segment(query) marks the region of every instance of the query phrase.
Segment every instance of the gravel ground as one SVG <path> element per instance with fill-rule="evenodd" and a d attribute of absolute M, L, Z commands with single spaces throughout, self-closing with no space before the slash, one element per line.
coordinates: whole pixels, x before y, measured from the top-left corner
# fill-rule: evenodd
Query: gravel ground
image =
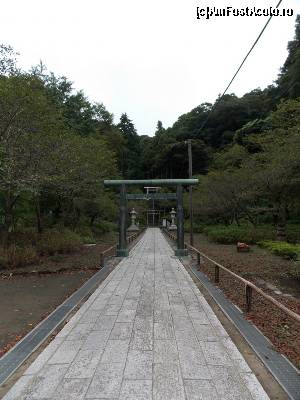
<path fill-rule="evenodd" d="M 261 288 L 267 293 L 294 311 L 300 314 L 300 279 L 295 277 L 295 270 L 294 263 L 289 260 L 285 260 L 253 245 L 249 253 L 237 253 L 235 245 L 225 245 L 210 243 L 204 235 L 197 234 L 195 237 L 195 246 L 205 254 L 234 272 L 254 283 Z M 270 340 L 279 352 L 283 354 L 298 368 L 300 368 L 300 324 L 285 315 L 282 311 L 278 309 L 260 295 L 253 292 L 253 302 L 252 311 L 246 315 L 247 319 L 251 320 Z M 225 272 L 220 271 L 220 283 L 217 285 L 223 290 L 227 297 L 241 309 L 244 310 L 245 304 L 245 295 L 244 285 Z M 214 278 L 214 268 L 212 264 L 207 261 L 201 263 L 201 269 L 212 281 Z M 188 235 L 185 240 L 188 241 Z"/>

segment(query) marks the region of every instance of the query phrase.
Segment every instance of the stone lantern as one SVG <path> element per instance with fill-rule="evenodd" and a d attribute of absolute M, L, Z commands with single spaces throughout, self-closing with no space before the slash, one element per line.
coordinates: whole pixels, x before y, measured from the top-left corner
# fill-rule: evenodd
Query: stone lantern
<path fill-rule="evenodd" d="M 172 231 L 173 230 L 177 230 L 177 227 L 175 223 L 176 212 L 173 207 L 170 213 L 171 219 L 171 224 L 168 229 Z"/>
<path fill-rule="evenodd" d="M 139 231 L 139 228 L 136 223 L 136 219 L 137 213 L 134 208 L 130 211 L 131 220 L 131 224 L 129 228 L 126 230 L 129 232 Z"/>

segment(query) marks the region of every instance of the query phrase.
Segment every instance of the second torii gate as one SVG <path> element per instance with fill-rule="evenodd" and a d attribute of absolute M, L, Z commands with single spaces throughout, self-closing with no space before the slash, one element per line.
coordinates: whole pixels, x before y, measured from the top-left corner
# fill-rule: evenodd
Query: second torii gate
<path fill-rule="evenodd" d="M 184 223 L 183 200 L 183 186 L 194 185 L 198 183 L 198 179 L 155 179 L 153 180 L 105 180 L 103 185 L 113 187 L 120 187 L 120 203 L 119 226 L 119 243 L 117 251 L 117 256 L 123 257 L 127 257 L 128 253 L 126 235 L 127 202 L 127 199 L 140 200 L 151 198 L 152 195 L 155 195 L 155 199 L 177 199 L 177 248 L 175 252 L 176 256 L 181 257 L 187 255 L 187 251 L 184 245 Z M 176 186 L 176 193 L 155 193 L 146 195 L 144 194 L 127 194 L 126 186 Z"/>

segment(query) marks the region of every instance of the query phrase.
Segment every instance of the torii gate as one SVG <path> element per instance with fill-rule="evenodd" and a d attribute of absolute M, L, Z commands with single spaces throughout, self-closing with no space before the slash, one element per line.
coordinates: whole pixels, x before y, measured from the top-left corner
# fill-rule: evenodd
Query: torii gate
<path fill-rule="evenodd" d="M 127 257 L 128 253 L 126 235 L 127 202 L 127 199 L 138 200 L 151 199 L 153 195 L 155 199 L 177 199 L 177 248 L 175 252 L 176 256 L 181 257 L 187 255 L 187 251 L 184 246 L 184 224 L 183 201 L 183 186 L 193 185 L 198 183 L 198 179 L 156 179 L 152 180 L 104 180 L 104 186 L 120 187 L 120 203 L 119 226 L 119 243 L 117 251 L 117 256 L 122 257 Z M 144 195 L 146 194 L 127 194 L 126 186 L 176 186 L 176 193 L 155 193 Z"/>

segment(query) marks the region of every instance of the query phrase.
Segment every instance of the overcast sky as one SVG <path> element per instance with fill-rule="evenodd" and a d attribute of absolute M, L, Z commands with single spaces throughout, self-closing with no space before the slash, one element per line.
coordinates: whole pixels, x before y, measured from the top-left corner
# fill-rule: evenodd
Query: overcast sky
<path fill-rule="evenodd" d="M 148 1 L 139 0 L 1 0 L 0 43 L 9 44 L 20 53 L 20 67 L 27 68 L 41 61 L 57 75 L 64 75 L 73 82 L 76 89 L 83 89 L 90 100 L 104 103 L 108 110 L 114 114 L 116 123 L 122 112 L 126 112 L 136 125 L 139 134 L 153 135 L 157 121 L 161 119 L 165 127 L 171 126 L 179 116 L 206 101 L 213 102 L 224 89 L 241 61 L 258 35 L 266 21 L 267 17 L 224 17 L 196 20 L 196 6 L 237 7 L 255 6 L 262 7 L 275 6 L 279 0 L 154 0 Z M 293 38 L 296 13 L 300 13 L 300 0 L 284 0 L 280 8 L 293 8 L 294 17 L 274 17 L 262 38 L 229 91 L 241 95 L 257 87 L 263 88 L 274 81 L 287 55 L 287 42 Z"/>

